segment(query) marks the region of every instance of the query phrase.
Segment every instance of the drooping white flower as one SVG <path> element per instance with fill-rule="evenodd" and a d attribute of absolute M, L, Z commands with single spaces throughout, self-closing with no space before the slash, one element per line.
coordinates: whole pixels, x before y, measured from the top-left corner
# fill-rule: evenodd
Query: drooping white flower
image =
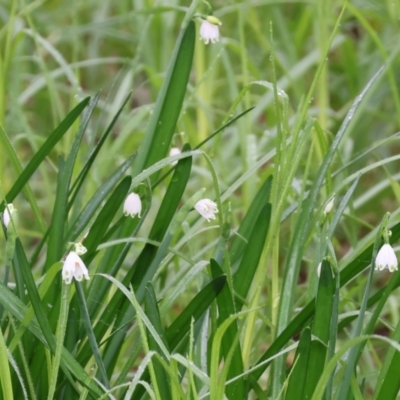
<path fill-rule="evenodd" d="M 195 210 L 203 217 L 204 217 L 209 223 L 210 219 L 215 219 L 215 214 L 218 213 L 217 204 L 211 200 L 209 199 L 200 199 L 194 206 Z"/>
<path fill-rule="evenodd" d="M 327 214 L 332 211 L 334 204 L 335 201 L 335 197 L 333 196 L 325 206 L 324 210 L 324 214 Z"/>
<path fill-rule="evenodd" d="M 322 262 L 320 262 L 317 267 L 317 275 L 319 278 L 321 274 Z"/>
<path fill-rule="evenodd" d="M 133 219 L 137 214 L 139 218 L 141 217 L 140 212 L 141 214 L 142 205 L 141 200 L 138 194 L 132 192 L 132 193 L 129 194 L 124 203 L 124 206 L 123 211 L 125 215 L 126 216 L 130 215 Z"/>
<path fill-rule="evenodd" d="M 222 25 L 221 21 L 217 18 L 213 16 L 208 16 L 207 18 L 203 20 L 201 25 L 199 35 L 200 33 L 200 40 L 203 40 L 205 44 L 208 44 L 211 40 L 211 44 L 219 41 L 220 34 L 219 33 L 219 25 Z"/>
<path fill-rule="evenodd" d="M 385 269 L 386 268 L 388 268 L 390 272 L 393 272 L 398 270 L 398 263 L 396 255 L 392 247 L 388 244 L 384 244 L 379 251 L 376 258 L 375 263 L 375 270 L 379 270 L 381 271 Z"/>
<path fill-rule="evenodd" d="M 6 228 L 8 228 L 8 226 L 11 220 L 12 215 L 16 210 L 13 205 L 13 204 L 9 203 L 11 204 L 7 204 L 6 208 L 4 209 L 3 216 L 3 222 Z"/>
<path fill-rule="evenodd" d="M 174 147 L 170 149 L 169 155 L 170 157 L 173 156 L 181 154 L 181 150 L 179 148 L 175 147 Z M 175 165 L 176 165 L 178 161 L 174 161 L 170 164 Z"/>
<path fill-rule="evenodd" d="M 86 267 L 82 260 L 76 252 L 72 251 L 66 256 L 62 270 L 62 279 L 66 284 L 70 284 L 73 278 L 80 282 L 84 278 L 88 281 L 90 278 Z"/>

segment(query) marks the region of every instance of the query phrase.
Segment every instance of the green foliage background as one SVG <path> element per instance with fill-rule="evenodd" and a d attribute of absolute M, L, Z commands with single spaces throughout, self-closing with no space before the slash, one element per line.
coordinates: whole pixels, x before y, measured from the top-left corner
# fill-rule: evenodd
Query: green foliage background
<path fill-rule="evenodd" d="M 36 1 L 2 0 L 0 14 L 0 213 L 11 201 L 18 211 L 18 219 L 3 231 L 0 248 L 0 399 L 154 398 L 159 399 L 395 399 L 399 390 L 399 273 L 374 272 L 375 259 L 388 227 L 394 249 L 399 235 L 399 129 L 400 119 L 399 32 L 400 0 L 216 1 L 211 4 L 222 25 L 220 42 L 209 46 L 198 40 L 201 18 L 211 11 L 206 2 L 154 1 Z M 62 261 L 73 243 L 82 241 L 89 252 L 81 257 L 89 269 L 90 281 L 65 285 L 61 280 Z M 123 201 L 132 190 L 142 196 L 142 218 L 123 217 Z M 216 219 L 208 223 L 192 209 L 200 198 L 214 199 L 219 209 Z M 182 154 L 168 159 L 171 146 L 183 149 Z M 334 197 L 334 209 L 325 215 L 325 205 Z M 321 277 L 315 272 L 322 261 Z"/>

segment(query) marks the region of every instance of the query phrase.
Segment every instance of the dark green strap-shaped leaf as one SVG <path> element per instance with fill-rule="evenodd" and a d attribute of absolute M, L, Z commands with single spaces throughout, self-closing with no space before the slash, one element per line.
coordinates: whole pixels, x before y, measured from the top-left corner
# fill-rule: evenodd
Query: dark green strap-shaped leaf
<path fill-rule="evenodd" d="M 222 342 L 222 352 L 225 359 L 226 360 L 232 345 L 236 344 L 232 357 L 226 379 L 229 380 L 243 373 L 244 368 L 243 363 L 240 344 L 235 339 L 239 333 L 238 329 L 237 322 L 233 321 L 225 332 L 223 341 Z M 218 312 L 218 326 L 220 326 L 227 318 L 236 313 L 233 297 L 229 286 L 226 284 L 217 298 Z M 228 399 L 232 400 L 239 399 L 244 399 L 246 395 L 245 388 L 244 379 L 238 379 L 226 387 L 225 393 Z M 215 278 L 223 274 L 222 269 L 214 259 L 210 259 L 210 266 L 213 278 Z"/>
<path fill-rule="evenodd" d="M 264 246 L 268 231 L 271 213 L 271 204 L 267 203 L 262 209 L 258 216 L 252 231 L 242 259 L 238 269 L 233 278 L 233 284 L 235 293 L 241 300 L 245 300 L 253 280 Z"/>
<path fill-rule="evenodd" d="M 388 351 L 382 368 L 381 369 L 376 388 L 376 392 L 374 400 L 394 400 L 397 398 L 400 388 L 400 375 L 399 371 L 400 361 L 400 354 L 395 348 L 391 347 Z M 400 321 L 396 327 L 395 331 L 393 334 L 392 339 L 398 343 L 400 342 Z"/>
<path fill-rule="evenodd" d="M 226 275 L 221 275 L 213 280 L 204 287 L 192 300 L 186 307 L 183 312 L 179 315 L 166 331 L 166 339 L 172 352 L 187 334 L 190 330 L 190 325 L 192 320 L 197 321 L 203 314 L 222 290 L 226 282 Z"/>
<path fill-rule="evenodd" d="M 136 154 L 133 154 L 120 166 L 117 169 L 106 182 L 102 185 L 84 208 L 80 214 L 76 219 L 73 225 L 70 229 L 67 235 L 67 241 L 73 242 L 83 231 L 95 215 L 101 205 L 101 204 L 110 193 L 113 188 L 129 168 L 136 156 Z"/>
<path fill-rule="evenodd" d="M 246 247 L 247 243 L 245 240 L 249 241 L 253 229 L 256 224 L 262 208 L 268 203 L 270 195 L 272 182 L 272 176 L 269 176 L 265 181 L 258 191 L 241 223 L 237 233 L 233 238 L 229 250 L 230 259 L 233 266 L 239 259 L 240 259 Z"/>
<path fill-rule="evenodd" d="M 192 157 L 187 157 L 180 160 L 177 165 L 160 207 L 149 235 L 149 239 L 160 242 L 163 240 L 165 234 L 180 203 L 190 175 L 192 163 Z M 159 248 L 151 244 L 146 244 L 139 256 L 132 267 L 134 272 L 131 282 L 135 289 L 139 286 Z M 183 147 L 183 151 L 190 151 L 190 147 L 188 144 Z"/>
<path fill-rule="evenodd" d="M 98 101 L 99 95 L 96 95 L 89 103 L 83 117 L 77 133 L 72 144 L 71 149 L 65 163 L 60 159 L 57 184 L 56 196 L 52 215 L 52 219 L 49 236 L 46 264 L 46 269 L 62 258 L 63 250 L 65 245 L 64 240 L 65 221 L 67 220 L 68 200 L 69 188 L 75 162 L 82 139 L 94 109 Z"/>
<path fill-rule="evenodd" d="M 182 106 L 184 97 L 186 90 L 191 69 L 195 42 L 195 25 L 193 21 L 190 21 L 186 28 L 180 31 L 168 69 L 156 102 L 154 110 L 149 121 L 144 139 L 134 166 L 134 176 L 163 158 L 167 155 L 176 125 Z M 151 178 L 152 183 L 156 181 L 158 174 L 153 174 Z"/>
<path fill-rule="evenodd" d="M 47 254 L 45 271 L 47 271 L 49 267 L 62 258 L 62 253 L 64 245 L 64 235 L 66 216 L 66 205 L 68 201 L 67 193 L 65 193 L 65 188 L 63 183 L 63 179 L 65 164 L 63 157 L 59 157 L 58 168 L 57 184 L 55 202 L 53 210 L 51 226 L 49 230 Z"/>
<path fill-rule="evenodd" d="M 131 177 L 127 176 L 120 182 L 101 210 L 91 228 L 87 237 L 84 242 L 85 246 L 89 252 L 82 257 L 86 265 L 88 265 L 96 253 L 97 248 L 103 241 L 104 236 L 116 214 L 121 212 L 121 206 L 126 198 L 131 185 Z"/>
<path fill-rule="evenodd" d="M 335 282 L 332 276 L 332 272 L 331 267 L 328 261 L 323 260 L 322 263 L 317 295 L 316 299 L 315 314 L 312 329 L 312 338 L 308 365 L 303 398 L 307 400 L 311 398 L 320 377 L 323 371 L 326 360 L 326 356 L 328 348 L 328 344 L 330 333 L 330 328 L 334 295 Z"/>
<path fill-rule="evenodd" d="M 293 370 L 291 371 L 287 389 L 286 391 L 285 400 L 303 400 L 303 395 L 307 371 L 311 345 L 311 332 L 310 328 L 306 327 L 303 331 L 300 338 L 295 357 L 295 361 L 294 363 Z"/>
<path fill-rule="evenodd" d="M 153 287 L 150 282 L 149 282 L 146 288 L 144 301 L 146 314 L 166 348 L 168 347 L 157 304 L 157 299 Z M 164 368 L 158 359 L 154 356 L 153 361 L 154 371 L 156 376 L 157 384 L 163 399 L 167 400 L 172 399 L 171 394 L 171 385 L 170 380 Z M 160 348 L 160 347 L 149 331 L 147 335 L 148 341 L 149 349 L 155 351 L 168 362 L 169 362 Z"/>
<path fill-rule="evenodd" d="M 107 128 L 105 132 L 98 142 L 95 147 L 90 154 L 86 162 L 71 188 L 71 191 L 74 191 L 71 198 L 71 204 L 76 195 L 84 181 L 90 169 L 107 138 L 111 132 L 121 113 L 123 109 L 127 103 L 132 93 L 129 94 Z"/>
<path fill-rule="evenodd" d="M 315 303 L 312 299 L 291 322 L 284 331 L 279 334 L 272 344 L 264 353 L 257 362 L 256 365 L 268 359 L 279 352 L 288 342 L 293 336 L 303 328 L 309 319 L 313 316 L 315 309 Z M 370 266 L 372 254 L 373 244 L 372 244 L 359 254 L 355 254 L 353 259 L 340 273 L 340 286 L 342 287 L 362 271 Z M 400 239 L 400 222 L 390 229 L 393 235 L 390 238 L 390 242 L 393 243 Z M 384 292 L 384 288 L 383 288 L 371 297 L 367 306 L 371 306 L 377 302 L 382 296 Z M 270 364 L 271 363 L 265 363 L 264 365 L 252 373 L 252 378 L 256 381 Z M 400 286 L 400 275 L 396 275 L 391 278 L 396 280 L 396 282 L 393 286 L 393 290 Z M 340 322 L 339 330 L 345 325 Z M 347 324 L 353 320 L 346 319 Z"/>
<path fill-rule="evenodd" d="M 18 238 L 16 241 L 16 247 L 14 257 L 14 268 L 19 270 L 21 272 L 26 288 L 30 300 L 36 317 L 49 347 L 53 355 L 55 352 L 56 343 L 45 311 L 36 286 L 31 270 L 21 243 Z"/>
<path fill-rule="evenodd" d="M 20 175 L 15 183 L 6 196 L 7 203 L 11 203 L 23 188 L 26 183 L 35 172 L 41 163 L 72 125 L 79 116 L 88 103 L 91 98 L 86 98 L 74 108 L 60 124 L 52 133 L 31 160 Z M 0 205 L 0 212 L 4 211 L 4 200 Z"/>
<path fill-rule="evenodd" d="M 61 366 L 67 375 L 69 370 L 81 383 L 89 389 L 95 398 L 99 398 L 102 394 L 102 392 L 97 386 L 94 381 L 86 372 L 71 354 L 69 351 L 63 348 L 61 360 Z M 18 321 L 22 322 L 25 316 L 28 311 L 28 307 L 20 301 L 18 297 L 13 294 L 1 281 L 0 284 L 0 302 L 9 313 L 15 317 Z M 46 346 L 51 350 L 48 346 L 48 342 L 44 335 L 42 328 L 35 318 L 28 324 L 28 329 Z M 55 343 L 55 337 L 51 340 Z"/>

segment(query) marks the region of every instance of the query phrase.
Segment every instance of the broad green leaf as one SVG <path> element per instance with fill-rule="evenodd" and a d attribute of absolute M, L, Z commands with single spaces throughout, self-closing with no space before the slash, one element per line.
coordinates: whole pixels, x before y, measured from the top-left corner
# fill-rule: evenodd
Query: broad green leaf
<path fill-rule="evenodd" d="M 230 259 L 233 266 L 241 258 L 249 240 L 254 227 L 256 224 L 262 208 L 268 203 L 270 195 L 272 182 L 272 176 L 269 176 L 260 188 L 253 200 L 241 223 L 236 235 L 233 238 L 229 249 Z"/>
<path fill-rule="evenodd" d="M 47 255 L 46 264 L 49 267 L 61 259 L 65 245 L 64 240 L 65 221 L 67 220 L 68 210 L 68 196 L 70 188 L 70 183 L 76 159 L 82 139 L 94 109 L 98 101 L 99 94 L 90 101 L 82 119 L 80 126 L 72 144 L 68 157 L 65 163 L 60 159 L 57 184 L 56 196 L 52 216 L 52 220 L 49 234 Z"/>
<path fill-rule="evenodd" d="M 194 297 L 184 310 L 169 327 L 166 331 L 166 338 L 172 352 L 187 336 L 192 319 L 195 321 L 200 318 L 218 295 L 226 283 L 226 275 L 221 275 L 210 282 Z"/>
<path fill-rule="evenodd" d="M 187 26 L 182 27 L 164 80 L 156 102 L 155 107 L 148 124 L 144 139 L 134 166 L 134 176 L 165 157 L 168 152 L 178 118 L 180 114 L 192 64 L 195 40 L 195 25 L 193 21 L 190 21 Z M 156 182 L 157 174 L 154 174 L 151 178 L 152 182 Z"/>
<path fill-rule="evenodd" d="M 310 328 L 306 327 L 302 332 L 299 342 L 294 360 L 294 364 L 290 373 L 290 376 L 285 396 L 285 400 L 303 400 L 303 395 L 306 375 L 308 370 L 308 365 L 310 353 L 311 343 L 311 332 Z"/>
<path fill-rule="evenodd" d="M 399 372 L 400 358 L 400 354 L 395 348 L 391 347 L 386 354 L 384 363 L 381 369 L 376 387 L 376 391 L 375 393 L 374 400 L 393 400 L 397 398 L 400 388 L 400 376 Z M 397 325 L 392 337 L 393 340 L 399 343 L 400 341 L 400 321 Z"/>
<path fill-rule="evenodd" d="M 311 331 L 312 335 L 308 364 L 303 397 L 307 399 L 311 398 L 317 384 L 322 373 L 325 363 L 329 340 L 332 311 L 334 290 L 334 281 L 332 277 L 332 270 L 328 261 L 323 260 L 322 263 L 317 295 L 316 300 L 315 313 Z"/>
<path fill-rule="evenodd" d="M 165 335 L 157 304 L 157 299 L 153 287 L 149 281 L 146 289 L 144 302 L 146 314 L 163 343 L 168 349 L 168 345 L 166 341 Z M 158 359 L 154 357 L 153 364 L 158 386 L 162 395 L 165 400 L 171 399 L 171 383 L 162 365 Z M 156 352 L 168 362 L 166 357 L 151 334 L 147 333 L 149 349 Z"/>
<path fill-rule="evenodd" d="M 253 228 L 241 261 L 237 271 L 233 277 L 233 283 L 235 294 L 239 297 L 240 301 L 244 301 L 246 298 L 258 266 L 259 262 L 264 246 L 268 231 L 271 214 L 271 204 L 266 204 L 261 210 Z"/>
<path fill-rule="evenodd" d="M 97 157 L 107 138 L 111 132 L 121 113 L 123 109 L 127 103 L 131 95 L 131 92 L 127 97 L 107 128 L 103 135 L 98 142 L 95 147 L 90 154 L 86 162 L 71 188 L 71 192 L 73 191 L 71 198 L 70 204 L 72 204 L 85 179 L 86 179 L 88 173 L 90 169 Z"/>
<path fill-rule="evenodd" d="M 228 284 L 226 284 L 217 298 L 218 312 L 218 326 L 219 326 L 232 315 L 236 313 L 233 296 Z M 236 343 L 227 375 L 227 380 L 228 380 L 243 373 L 244 368 L 241 351 L 240 343 Z M 232 345 L 234 345 L 239 333 L 237 321 L 233 321 L 227 329 L 224 335 L 224 339 L 222 342 L 222 351 L 224 359 L 226 360 L 231 349 Z M 245 398 L 245 392 L 244 379 L 239 379 L 226 387 L 225 393 L 228 399 Z M 210 264 L 212 275 L 215 278 L 223 274 L 223 272 L 221 268 L 215 260 L 211 259 Z"/>
<path fill-rule="evenodd" d="M 39 150 L 34 156 L 22 172 L 15 183 L 6 196 L 7 203 L 11 203 L 20 192 L 33 174 L 34 174 L 41 163 L 47 156 L 53 148 L 68 130 L 79 116 L 89 102 L 90 98 L 86 98 L 74 108 L 60 124 L 51 134 Z M 0 205 L 0 212 L 4 211 L 4 200 Z"/>
<path fill-rule="evenodd" d="M 113 188 L 129 168 L 136 156 L 136 154 L 132 154 L 122 165 L 120 165 L 116 170 L 108 179 L 97 191 L 81 212 L 72 225 L 67 235 L 66 236 L 68 241 L 72 242 L 77 239 L 79 235 L 81 235 L 91 222 L 97 215 L 99 213 L 99 209 L 102 203 L 109 194 Z"/>

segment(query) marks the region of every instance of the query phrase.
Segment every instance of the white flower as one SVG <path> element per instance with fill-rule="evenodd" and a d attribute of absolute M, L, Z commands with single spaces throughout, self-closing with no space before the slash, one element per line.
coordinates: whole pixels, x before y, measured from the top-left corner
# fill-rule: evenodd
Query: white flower
<path fill-rule="evenodd" d="M 210 219 L 215 219 L 215 213 L 218 213 L 217 204 L 211 200 L 209 199 L 200 199 L 194 206 L 195 210 L 203 217 L 208 221 L 210 221 Z"/>
<path fill-rule="evenodd" d="M 10 224 L 12 214 L 16 211 L 16 210 L 13 205 L 13 204 L 9 203 L 11 204 L 7 204 L 6 208 L 4 209 L 3 216 L 3 222 L 6 228 L 8 228 L 9 222 Z"/>
<path fill-rule="evenodd" d="M 169 155 L 170 157 L 173 156 L 181 154 L 181 150 L 179 148 L 175 147 L 174 147 L 170 149 Z M 176 165 L 178 161 L 174 161 L 170 164 L 175 165 Z"/>
<path fill-rule="evenodd" d="M 324 210 L 324 214 L 327 214 L 332 211 L 334 205 L 335 199 L 333 196 L 325 206 Z"/>
<path fill-rule="evenodd" d="M 90 279 L 89 276 L 88 271 L 85 265 L 82 260 L 76 252 L 71 251 L 67 256 L 64 263 L 62 270 L 62 279 L 66 284 L 70 284 L 73 278 L 78 281 L 82 281 L 83 277 L 88 280 Z"/>
<path fill-rule="evenodd" d="M 317 267 L 317 273 L 318 277 L 320 277 L 322 265 L 322 262 L 320 262 Z"/>
<path fill-rule="evenodd" d="M 207 44 L 211 41 L 211 43 L 214 43 L 219 41 L 220 34 L 219 33 L 219 27 L 217 26 L 221 25 L 221 22 L 217 18 L 212 16 L 208 16 L 207 18 L 203 20 L 201 25 L 199 35 L 200 33 L 200 40 L 204 40 L 204 43 Z"/>
<path fill-rule="evenodd" d="M 376 258 L 375 263 L 375 270 L 379 270 L 381 271 L 385 269 L 386 268 L 388 268 L 390 272 L 393 272 L 398 270 L 398 263 L 396 255 L 392 247 L 388 244 L 384 244 L 379 251 Z"/>
<path fill-rule="evenodd" d="M 140 197 L 136 193 L 133 193 L 129 194 L 124 203 L 124 206 L 123 211 L 125 215 L 126 216 L 130 215 L 133 219 L 137 214 L 139 218 L 141 217 L 140 212 L 141 214 L 142 205 Z"/>

